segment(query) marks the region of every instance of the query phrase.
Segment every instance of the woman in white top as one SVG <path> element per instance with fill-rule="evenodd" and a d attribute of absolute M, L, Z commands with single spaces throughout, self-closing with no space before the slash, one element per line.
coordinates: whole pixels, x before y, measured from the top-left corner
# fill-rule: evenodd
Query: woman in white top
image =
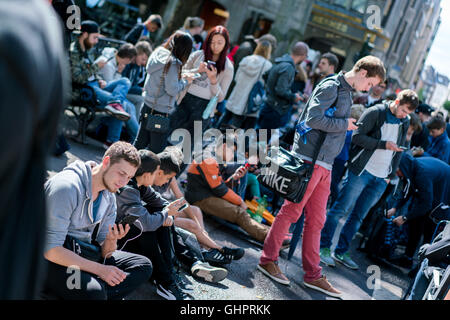
<path fill-rule="evenodd" d="M 222 26 L 216 26 L 210 30 L 204 42 L 202 50 L 194 51 L 190 56 L 186 64 L 183 68 L 183 73 L 194 74 L 200 75 L 185 89 L 185 95 L 181 95 L 178 100 L 178 107 L 171 117 L 172 124 L 174 129 L 187 129 L 193 138 L 194 136 L 194 121 L 202 121 L 202 131 L 206 130 L 205 126 L 207 122 L 202 120 L 202 116 L 210 100 L 217 95 L 217 102 L 223 101 L 232 80 L 234 71 L 233 65 L 227 56 L 230 43 L 227 29 Z M 212 110 L 211 115 L 216 111 Z"/>
<path fill-rule="evenodd" d="M 258 115 L 259 112 L 249 113 L 247 111 L 248 100 L 250 92 L 257 81 L 262 80 L 262 75 L 272 67 L 272 63 L 269 61 L 272 47 L 269 41 L 259 41 L 253 54 L 242 59 L 237 70 L 235 77 L 235 82 L 236 84 L 226 104 L 226 119 L 224 119 L 224 123 L 229 122 L 226 120 L 231 120 L 231 125 L 238 128 L 247 129 L 255 127 Z"/>

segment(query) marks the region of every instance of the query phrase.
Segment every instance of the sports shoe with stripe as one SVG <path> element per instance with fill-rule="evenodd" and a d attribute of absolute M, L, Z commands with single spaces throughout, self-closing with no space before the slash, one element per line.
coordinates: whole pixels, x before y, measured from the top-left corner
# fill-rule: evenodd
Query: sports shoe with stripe
<path fill-rule="evenodd" d="M 202 254 L 204 258 L 204 260 L 212 265 L 223 265 L 231 263 L 232 257 L 224 255 L 221 251 L 215 248 L 213 248 L 208 251 L 204 251 Z"/>
<path fill-rule="evenodd" d="M 167 300 L 193 300 L 193 298 L 185 292 L 179 288 L 177 284 L 173 282 L 169 284 L 163 284 L 155 280 L 154 279 L 154 283 L 156 287 L 156 293 L 163 298 Z"/>

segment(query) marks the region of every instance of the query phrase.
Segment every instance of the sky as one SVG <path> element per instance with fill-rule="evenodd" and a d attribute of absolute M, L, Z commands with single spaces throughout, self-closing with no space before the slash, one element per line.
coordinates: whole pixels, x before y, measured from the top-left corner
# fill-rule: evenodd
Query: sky
<path fill-rule="evenodd" d="M 425 65 L 431 65 L 440 73 L 445 75 L 450 78 L 450 0 L 441 0 L 441 6 L 442 10 L 441 15 L 441 24 L 438 30 L 434 41 L 430 49 Z"/>

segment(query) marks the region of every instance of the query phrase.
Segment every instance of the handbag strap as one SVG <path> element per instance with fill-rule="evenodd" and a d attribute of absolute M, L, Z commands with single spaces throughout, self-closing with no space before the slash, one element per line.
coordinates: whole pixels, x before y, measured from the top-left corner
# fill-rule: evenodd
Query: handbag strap
<path fill-rule="evenodd" d="M 264 67 L 266 63 L 267 60 L 264 60 L 264 62 L 258 76 L 257 81 L 259 81 L 261 76 L 264 69 Z"/>

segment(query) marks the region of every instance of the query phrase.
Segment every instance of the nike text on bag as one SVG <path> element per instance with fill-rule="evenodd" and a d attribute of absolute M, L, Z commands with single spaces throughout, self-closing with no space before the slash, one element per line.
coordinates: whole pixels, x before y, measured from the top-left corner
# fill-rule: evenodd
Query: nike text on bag
<path fill-rule="evenodd" d="M 306 162 L 294 154 L 280 147 L 272 147 L 269 151 L 268 157 L 266 159 L 267 164 L 263 165 L 260 175 L 258 177 L 259 182 L 267 188 L 284 198 L 292 202 L 297 203 L 301 202 L 312 174 L 313 168 L 312 164 Z"/>

